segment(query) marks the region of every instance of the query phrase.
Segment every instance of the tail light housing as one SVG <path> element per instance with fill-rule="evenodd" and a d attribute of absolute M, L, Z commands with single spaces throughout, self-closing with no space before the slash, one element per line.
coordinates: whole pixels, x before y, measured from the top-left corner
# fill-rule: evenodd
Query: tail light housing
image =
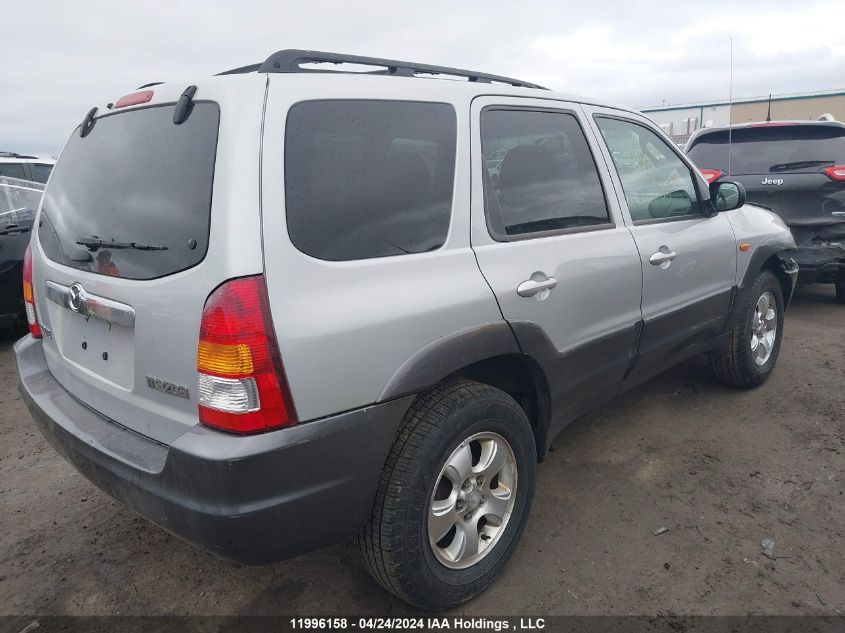
<path fill-rule="evenodd" d="M 42 333 L 37 314 L 33 281 L 32 259 L 31 246 L 27 246 L 24 257 L 23 268 L 23 294 L 25 306 L 25 310 L 30 333 L 35 338 L 42 338 Z"/>
<path fill-rule="evenodd" d="M 203 310 L 198 349 L 198 412 L 200 421 L 206 425 L 235 433 L 251 433 L 293 425 L 298 421 L 283 367 L 270 316 L 265 279 L 260 275 L 231 280 L 218 287 L 209 297 Z"/>
<path fill-rule="evenodd" d="M 832 180 L 840 182 L 845 182 L 845 165 L 835 165 L 824 168 L 822 171 Z"/>
<path fill-rule="evenodd" d="M 717 169 L 700 169 L 701 173 L 709 185 L 710 184 L 717 181 L 725 175 L 724 171 Z"/>

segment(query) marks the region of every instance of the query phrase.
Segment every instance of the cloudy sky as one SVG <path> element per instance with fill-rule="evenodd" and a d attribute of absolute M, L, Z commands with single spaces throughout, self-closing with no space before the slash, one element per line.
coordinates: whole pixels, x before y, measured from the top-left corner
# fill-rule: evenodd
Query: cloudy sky
<path fill-rule="evenodd" d="M 412 60 L 474 69 L 524 78 L 561 91 L 596 96 L 637 107 L 726 98 L 729 90 L 729 41 L 734 40 L 734 97 L 845 88 L 845 0 L 735 1 L 711 0 L 600 0 L 579 2 L 514 0 L 404 2 L 400 0 L 361 2 L 311 0 L 307 2 L 192 0 L 125 2 L 2 0 L 4 58 L 0 66 L 0 150 L 57 155 L 69 134 L 92 105 L 114 99 L 146 82 L 195 78 L 261 60 L 280 48 L 306 48 Z"/>

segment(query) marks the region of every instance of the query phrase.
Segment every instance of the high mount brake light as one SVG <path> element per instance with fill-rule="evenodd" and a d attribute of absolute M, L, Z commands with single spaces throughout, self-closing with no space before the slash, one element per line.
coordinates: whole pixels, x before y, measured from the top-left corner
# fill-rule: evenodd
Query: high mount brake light
<path fill-rule="evenodd" d="M 198 385 L 199 419 L 203 424 L 231 432 L 248 433 L 279 428 L 296 424 L 298 420 L 285 375 L 270 316 L 265 279 L 261 275 L 230 280 L 219 287 L 209 296 L 203 311 L 198 350 Z"/>
<path fill-rule="evenodd" d="M 701 174 L 703 175 L 708 184 L 715 182 L 724 176 L 725 172 L 721 170 L 717 169 L 700 169 Z"/>
<path fill-rule="evenodd" d="M 153 98 L 154 90 L 144 90 L 129 94 L 122 97 L 113 105 L 115 109 L 149 102 Z"/>
<path fill-rule="evenodd" d="M 32 259 L 31 246 L 27 246 L 25 253 L 23 267 L 23 293 L 25 305 L 25 310 L 30 333 L 35 338 L 42 338 L 42 333 L 37 314 L 33 281 Z"/>

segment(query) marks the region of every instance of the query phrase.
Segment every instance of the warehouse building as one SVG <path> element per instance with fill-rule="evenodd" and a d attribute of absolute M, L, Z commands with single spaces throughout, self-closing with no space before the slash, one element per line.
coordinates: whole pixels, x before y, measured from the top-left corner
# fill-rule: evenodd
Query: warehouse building
<path fill-rule="evenodd" d="M 677 105 L 666 105 L 642 108 L 642 112 L 648 116 L 679 143 L 684 143 L 695 130 L 704 127 L 717 127 L 732 124 L 766 120 L 769 107 L 769 95 L 761 97 L 743 98 L 734 99 L 732 106 L 728 101 L 706 102 Z M 771 120 L 814 120 L 826 115 L 830 115 L 837 120 L 845 121 L 845 88 L 818 92 L 771 95 Z"/>

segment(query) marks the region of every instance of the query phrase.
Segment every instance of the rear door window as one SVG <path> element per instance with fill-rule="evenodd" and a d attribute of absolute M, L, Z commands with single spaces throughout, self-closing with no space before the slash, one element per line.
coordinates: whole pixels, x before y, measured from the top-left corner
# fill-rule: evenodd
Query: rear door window
<path fill-rule="evenodd" d="M 481 123 L 482 153 L 485 170 L 485 210 L 489 232 L 500 241 L 532 234 L 610 224 L 610 218 L 595 162 L 577 118 L 571 113 L 556 111 L 490 108 L 483 111 Z"/>
<path fill-rule="evenodd" d="M 729 136 L 728 129 L 703 134 L 695 140 L 687 152 L 691 159 L 702 169 L 718 169 L 736 175 L 754 175 L 790 172 L 806 173 L 817 172 L 825 166 L 845 163 L 845 128 L 837 126 L 815 125 L 785 125 L 759 126 L 733 129 Z M 731 145 L 729 166 L 728 149 Z"/>
<path fill-rule="evenodd" d="M 153 279 L 189 268 L 202 261 L 207 251 L 219 118 L 219 106 L 209 102 L 196 102 L 189 117 L 180 126 L 173 123 L 174 105 L 156 106 L 101 116 L 86 137 L 81 138 L 77 130 L 71 136 L 45 193 L 38 235 L 44 251 L 51 260 L 90 272 L 132 279 Z"/>
<path fill-rule="evenodd" d="M 444 244 L 448 234 L 455 172 L 456 114 L 451 104 L 366 100 L 304 101 L 293 106 L 288 114 L 285 147 L 285 181 L 287 226 L 290 239 L 300 251 L 319 259 L 339 261 L 418 253 L 435 250 Z"/>

